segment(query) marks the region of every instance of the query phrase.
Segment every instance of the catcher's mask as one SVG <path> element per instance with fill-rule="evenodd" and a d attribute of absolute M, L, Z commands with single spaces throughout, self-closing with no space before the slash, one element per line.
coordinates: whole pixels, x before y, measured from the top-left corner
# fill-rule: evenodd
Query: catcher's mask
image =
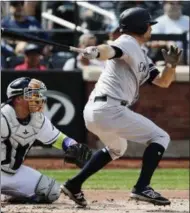
<path fill-rule="evenodd" d="M 44 106 L 46 102 L 46 95 L 47 89 L 44 83 L 43 82 L 36 79 L 31 79 L 31 80 L 27 87 L 24 88 L 24 95 L 23 93 L 24 98 L 28 103 L 30 112 L 32 113 L 37 112 L 42 112 L 44 108 Z"/>

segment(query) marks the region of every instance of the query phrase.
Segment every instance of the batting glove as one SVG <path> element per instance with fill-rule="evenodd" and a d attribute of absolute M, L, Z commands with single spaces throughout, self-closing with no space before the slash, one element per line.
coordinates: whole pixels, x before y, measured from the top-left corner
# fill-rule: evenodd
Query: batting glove
<path fill-rule="evenodd" d="M 182 49 L 177 48 L 179 47 L 170 46 L 169 50 L 167 51 L 164 49 L 161 50 L 166 63 L 168 65 L 173 68 L 175 68 L 178 63 L 179 63 L 181 55 L 182 55 Z"/>
<path fill-rule="evenodd" d="M 83 53 L 82 56 L 90 60 L 90 59 L 94 59 L 98 58 L 100 54 L 98 48 L 95 46 L 91 46 L 86 48 L 85 48 Z"/>

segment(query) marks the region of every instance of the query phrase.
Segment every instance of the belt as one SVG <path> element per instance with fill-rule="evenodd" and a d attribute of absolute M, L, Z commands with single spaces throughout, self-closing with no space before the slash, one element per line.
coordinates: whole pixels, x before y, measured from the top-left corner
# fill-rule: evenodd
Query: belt
<path fill-rule="evenodd" d="M 97 96 L 94 98 L 94 102 L 98 101 L 107 102 L 108 96 L 104 95 L 106 96 Z M 120 103 L 120 105 L 125 106 L 129 103 L 128 102 L 124 100 L 118 100 Z"/>

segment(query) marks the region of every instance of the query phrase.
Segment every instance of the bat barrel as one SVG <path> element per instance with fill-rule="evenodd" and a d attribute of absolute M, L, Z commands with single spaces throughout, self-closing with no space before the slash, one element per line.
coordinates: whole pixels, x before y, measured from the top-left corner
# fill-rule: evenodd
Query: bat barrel
<path fill-rule="evenodd" d="M 27 41 L 28 42 L 40 44 L 51 45 L 57 47 L 57 48 L 62 50 L 76 52 L 80 53 L 84 52 L 84 50 L 79 48 L 74 47 L 65 45 L 48 40 L 39 38 L 31 35 L 29 34 L 24 33 L 24 34 L 19 32 L 4 28 L 1 28 L 1 33 L 2 37 L 7 37 L 12 39 L 15 40 Z"/>

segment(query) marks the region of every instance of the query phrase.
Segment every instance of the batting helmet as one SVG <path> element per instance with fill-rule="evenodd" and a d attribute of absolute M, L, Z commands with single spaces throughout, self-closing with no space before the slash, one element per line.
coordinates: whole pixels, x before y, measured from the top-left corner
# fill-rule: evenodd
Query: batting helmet
<path fill-rule="evenodd" d="M 147 9 L 136 7 L 134 8 L 126 9 L 126 10 L 122 12 L 119 19 L 120 31 L 121 32 L 129 32 L 141 35 L 145 33 L 146 32 L 148 28 L 148 24 L 153 25 L 157 23 L 157 21 L 153 21 Z"/>

